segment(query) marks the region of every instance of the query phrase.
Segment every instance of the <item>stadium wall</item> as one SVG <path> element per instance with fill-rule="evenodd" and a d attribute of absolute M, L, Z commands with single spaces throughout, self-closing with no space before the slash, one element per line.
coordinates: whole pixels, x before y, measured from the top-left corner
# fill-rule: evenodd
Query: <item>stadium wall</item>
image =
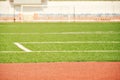
<path fill-rule="evenodd" d="M 31 5 L 19 4 L 20 5 L 12 4 L 8 1 L 10 0 L 7 1 L 4 1 L 0 2 L 0 20 L 1 22 L 11 21 L 18 21 L 25 22 L 23 21 L 29 22 L 33 21 L 31 22 L 48 21 L 120 21 L 120 1 L 50 1 L 46 4 L 48 5 L 35 5 L 29 4 Z"/>

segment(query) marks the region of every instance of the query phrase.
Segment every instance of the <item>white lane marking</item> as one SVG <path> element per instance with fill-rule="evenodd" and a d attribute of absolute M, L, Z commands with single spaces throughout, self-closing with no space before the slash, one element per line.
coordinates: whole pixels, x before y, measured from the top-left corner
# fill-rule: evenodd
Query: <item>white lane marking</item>
<path fill-rule="evenodd" d="M 19 48 L 26 52 L 33 52 L 31 50 L 25 47 L 21 44 L 17 42 L 14 42 L 15 45 Z"/>
<path fill-rule="evenodd" d="M 25 53 L 25 51 L 0 51 L 0 53 Z"/>
<path fill-rule="evenodd" d="M 93 32 L 92 30 L 92 32 L 88 31 L 89 32 L 85 31 L 87 32 L 57 32 L 43 33 L 0 33 L 0 34 L 7 35 L 33 35 L 46 34 L 120 34 L 120 32 L 112 31 L 97 31 Z"/>
<path fill-rule="evenodd" d="M 120 32 L 110 31 L 97 31 L 93 32 L 94 31 L 90 32 L 60 32 L 48 33 L 44 33 L 47 34 L 120 34 Z"/>
<path fill-rule="evenodd" d="M 120 43 L 120 41 L 56 41 L 52 42 L 48 41 L 49 42 L 21 42 L 19 43 L 28 44 L 63 44 L 61 43 L 65 44 L 69 44 L 80 43 L 89 43 L 93 44 L 94 43 L 98 43 L 103 44 L 101 43 L 106 44 L 108 43 L 109 45 L 109 43 L 116 44 Z"/>
<path fill-rule="evenodd" d="M 67 50 L 59 51 L 55 50 L 57 51 L 34 51 L 37 52 L 62 52 L 60 53 L 65 52 L 70 52 L 68 53 L 75 52 L 82 52 L 80 53 L 85 52 L 120 52 L 120 50 L 77 50 L 79 51 L 75 50 Z"/>
<path fill-rule="evenodd" d="M 66 50 L 60 51 L 54 50 L 56 51 L 30 51 L 33 52 L 37 53 L 35 52 L 39 53 L 43 53 L 41 52 L 46 53 L 46 52 L 50 53 L 55 52 L 62 53 L 67 52 L 68 53 L 77 52 L 81 53 L 90 52 L 95 52 L 100 53 L 98 52 L 102 53 L 107 52 L 107 53 L 114 52 L 120 52 L 120 50 Z M 23 51 L 0 51 L 0 53 L 26 53 Z"/>

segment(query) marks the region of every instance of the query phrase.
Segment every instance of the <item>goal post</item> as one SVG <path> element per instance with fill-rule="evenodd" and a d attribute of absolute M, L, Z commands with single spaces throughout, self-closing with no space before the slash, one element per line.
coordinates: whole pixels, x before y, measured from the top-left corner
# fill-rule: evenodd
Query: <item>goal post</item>
<path fill-rule="evenodd" d="M 47 5 L 47 1 L 49 0 L 10 0 L 10 1 L 14 6 L 14 11 L 17 11 L 13 13 L 17 13 L 22 14 L 21 16 L 23 21 L 32 21 L 33 19 L 34 13 L 39 12 L 40 12 L 41 9 L 42 11 L 41 5 Z"/>
<path fill-rule="evenodd" d="M 40 13 L 44 6 L 45 8 L 46 5 L 43 6 L 39 5 L 21 5 L 21 10 L 20 11 L 22 15 L 23 13 L 23 21 L 34 21 L 34 16 L 36 13 Z"/>

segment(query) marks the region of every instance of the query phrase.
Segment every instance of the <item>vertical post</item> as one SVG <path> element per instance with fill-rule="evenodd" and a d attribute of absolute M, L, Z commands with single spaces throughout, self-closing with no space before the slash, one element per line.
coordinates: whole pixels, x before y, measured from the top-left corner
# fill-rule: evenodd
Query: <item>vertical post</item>
<path fill-rule="evenodd" d="M 15 4 L 14 6 L 14 24 L 16 20 L 15 17 Z"/>
<path fill-rule="evenodd" d="M 21 16 L 20 15 L 21 18 L 21 23 L 23 20 L 22 19 L 23 11 L 23 7 L 24 5 L 19 6 L 21 7 L 21 14 L 20 12 Z"/>
<path fill-rule="evenodd" d="M 73 7 L 73 12 L 74 10 L 73 14 L 73 18 L 75 23 L 75 5 Z"/>

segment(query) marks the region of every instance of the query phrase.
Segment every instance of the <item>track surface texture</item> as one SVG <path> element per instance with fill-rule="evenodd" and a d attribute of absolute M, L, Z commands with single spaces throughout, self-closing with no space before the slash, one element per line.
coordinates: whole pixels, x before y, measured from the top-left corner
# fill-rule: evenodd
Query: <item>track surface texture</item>
<path fill-rule="evenodd" d="M 0 80 L 120 80 L 120 62 L 59 62 L 55 63 L 18 63 L 2 64 L 1 62 L 0 67 Z"/>

